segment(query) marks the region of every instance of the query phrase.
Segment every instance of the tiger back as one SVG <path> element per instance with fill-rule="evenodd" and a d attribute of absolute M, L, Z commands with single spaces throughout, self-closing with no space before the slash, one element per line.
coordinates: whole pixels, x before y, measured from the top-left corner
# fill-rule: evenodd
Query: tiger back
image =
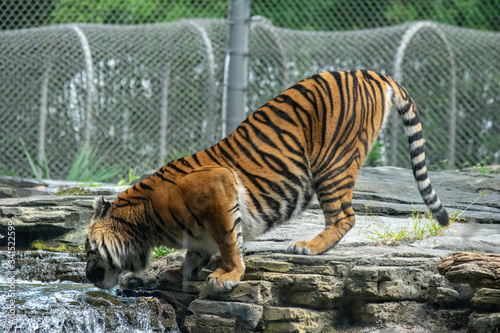
<path fill-rule="evenodd" d="M 175 272 L 171 272 L 172 280 L 194 278 L 215 252 L 221 251 L 221 266 L 208 277 L 208 282 L 218 291 L 232 289 L 244 275 L 243 243 L 296 216 L 306 209 L 315 193 L 325 217 L 325 228 L 314 239 L 295 242 L 286 250 L 290 253 L 313 255 L 323 253 L 334 247 L 354 225 L 355 218 L 351 203 L 356 177 L 391 110 L 396 110 L 401 116 L 409 144 L 413 172 L 422 198 L 440 224 L 447 225 L 449 217 L 430 184 L 425 163 L 422 130 L 415 104 L 404 88 L 387 76 L 368 71 L 323 72 L 299 82 L 263 106 L 249 117 L 230 135 L 215 145 L 193 155 L 170 162 L 149 178 L 120 194 L 104 213 L 104 199 L 97 198 L 95 213 L 89 228 L 88 247 L 93 259 L 88 259 L 87 272 L 99 285 L 106 287 L 117 282 L 109 267 L 115 267 L 114 272 L 126 269 L 139 270 L 144 268 L 149 251 L 153 246 L 163 245 L 188 249 L 183 265 Z M 95 272 L 103 270 L 97 277 Z"/>

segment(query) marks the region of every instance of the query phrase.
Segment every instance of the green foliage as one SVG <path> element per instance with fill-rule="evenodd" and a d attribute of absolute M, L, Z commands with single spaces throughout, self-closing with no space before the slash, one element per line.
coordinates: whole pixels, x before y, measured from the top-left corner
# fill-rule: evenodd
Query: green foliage
<path fill-rule="evenodd" d="M 167 248 L 166 246 L 159 246 L 161 247 L 156 247 L 153 249 L 153 253 L 152 258 L 155 259 L 161 258 L 167 255 L 176 251 L 176 249 Z"/>
<path fill-rule="evenodd" d="M 134 181 L 140 178 L 141 176 L 140 174 L 136 173 L 135 168 L 133 168 L 129 167 L 128 174 L 128 180 L 126 180 L 123 178 L 122 177 L 118 183 L 119 186 L 131 185 Z"/>
<path fill-rule="evenodd" d="M 39 163 L 26 146 L 23 140 L 20 138 L 20 142 L 23 148 L 24 153 L 27 159 L 32 171 L 35 178 L 39 180 L 44 179 L 50 179 L 50 172 L 47 159 L 45 155 L 43 157 L 43 165 Z"/>
<path fill-rule="evenodd" d="M 133 24 L 174 21 L 189 17 L 206 18 L 220 18 L 222 13 L 226 14 L 228 2 L 226 1 L 190 0 L 173 0 L 165 2 L 154 0 L 102 0 L 98 1 L 88 0 L 59 0 L 55 10 L 52 13 L 52 23 L 56 24 L 61 23 L 79 22 L 92 23 L 115 24 Z"/>
<path fill-rule="evenodd" d="M 29 28 L 35 26 L 42 26 L 48 24 L 50 20 L 50 15 L 54 4 L 57 0 L 10 0 L 2 0 L 0 3 L 0 27 L 3 29 L 16 29 Z"/>
<path fill-rule="evenodd" d="M 82 181 L 86 182 L 86 186 L 99 186 L 93 183 L 96 182 L 105 182 L 116 178 L 121 170 L 121 166 L 106 166 L 105 163 L 106 160 L 104 156 L 97 157 L 98 152 L 96 148 L 88 148 L 87 145 L 83 145 L 79 150 L 73 162 L 66 180 L 75 181 Z M 24 153 L 27 159 L 35 178 L 40 180 L 43 179 L 50 179 L 50 169 L 45 154 L 43 157 L 43 164 L 40 164 L 26 146 L 23 140 L 19 139 L 23 148 Z"/>
<path fill-rule="evenodd" d="M 382 166 L 383 164 L 382 157 L 383 159 L 384 153 L 384 146 L 380 141 L 376 141 L 373 145 L 371 150 L 366 160 L 365 165 L 373 167 L 378 166 Z"/>
<path fill-rule="evenodd" d="M 105 160 L 106 162 L 105 156 L 98 156 L 98 150 L 94 147 L 88 147 L 87 145 L 83 145 L 77 154 L 66 179 L 73 181 L 81 181 L 106 182 L 116 178 L 121 170 L 121 166 L 106 166 Z"/>
<path fill-rule="evenodd" d="M 3 165 L 0 165 L 0 175 L 10 176 L 15 177 L 20 177 L 18 172 L 10 169 L 7 167 Z"/>
<path fill-rule="evenodd" d="M 495 15 L 491 15 L 492 12 L 498 13 L 500 10 L 500 2 L 496 1 L 466 0 L 407 0 L 403 1 L 399 0 L 387 1 L 388 6 L 385 8 L 384 15 L 385 19 L 390 23 L 397 24 L 413 21 L 422 20 L 430 20 L 452 25 L 487 30 L 499 30 L 500 26 L 498 21 L 494 19 Z"/>
<path fill-rule="evenodd" d="M 489 162 L 490 158 L 489 155 L 486 155 L 482 160 L 472 167 L 476 172 L 484 174 L 490 174 L 491 172 L 491 170 L 486 167 L 492 163 Z"/>
<path fill-rule="evenodd" d="M 143 0 L 139 1 L 135 0 L 103 0 L 99 1 L 87 0 L 59 0 L 57 8 L 52 14 L 52 22 L 56 23 L 67 22 L 84 22 L 112 24 L 135 23 L 140 23 L 145 21 L 153 15 L 158 9 L 158 2 L 154 0 Z M 130 22 L 130 18 L 135 18 Z"/>
<path fill-rule="evenodd" d="M 165 158 L 165 163 L 167 163 L 174 160 L 179 159 L 183 157 L 189 156 L 192 154 L 187 150 L 178 150 L 174 149 L 167 154 Z"/>

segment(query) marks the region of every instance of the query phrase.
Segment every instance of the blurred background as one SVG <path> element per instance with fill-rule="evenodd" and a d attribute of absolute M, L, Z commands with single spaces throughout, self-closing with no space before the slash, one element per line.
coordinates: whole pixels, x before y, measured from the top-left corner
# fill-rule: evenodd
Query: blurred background
<path fill-rule="evenodd" d="M 233 1 L 175 0 L 42 0 L 2 0 L 0 7 L 0 174 L 21 177 L 67 179 L 87 182 L 128 180 L 145 171 L 158 168 L 168 161 L 207 148 L 225 136 L 227 56 L 230 24 L 228 17 Z M 418 105 L 423 124 L 429 165 L 434 171 L 474 167 L 481 171 L 483 166 L 500 163 L 500 0 L 424 0 L 350 1 L 254 0 L 250 4 L 248 82 L 246 113 L 250 113 L 297 81 L 315 73 L 330 70 L 369 69 L 392 76 L 406 87 Z M 369 158 L 368 165 L 391 165 L 409 167 L 408 150 L 399 119 L 391 119 Z"/>

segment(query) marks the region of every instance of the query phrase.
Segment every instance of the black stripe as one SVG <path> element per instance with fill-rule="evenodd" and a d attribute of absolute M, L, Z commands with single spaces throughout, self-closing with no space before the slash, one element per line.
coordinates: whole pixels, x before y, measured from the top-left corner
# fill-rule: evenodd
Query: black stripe
<path fill-rule="evenodd" d="M 143 196 L 130 196 L 130 199 L 136 200 L 140 202 L 132 203 L 129 205 L 137 205 L 141 203 L 143 201 L 147 200 L 147 198 Z"/>
<path fill-rule="evenodd" d="M 328 195 L 334 194 L 339 192 L 339 190 L 342 194 L 341 190 L 347 190 L 353 188 L 355 183 L 354 182 L 350 182 L 348 183 L 343 185 L 339 187 L 333 186 L 331 188 L 327 189 L 328 188 L 323 188 L 320 190 L 318 190 L 318 193 L 321 193 L 321 202 L 324 203 L 332 203 L 342 199 L 345 195 L 345 193 L 344 193 L 339 196 L 334 197 L 325 199 Z M 330 189 L 334 189 L 335 191 L 331 193 L 327 191 Z"/>
<path fill-rule="evenodd" d="M 147 185 L 142 182 L 141 181 L 138 185 L 144 190 L 149 190 L 154 191 L 154 189 L 148 185 Z"/>
<path fill-rule="evenodd" d="M 412 119 L 403 118 L 403 122 L 404 126 L 408 127 L 412 127 L 420 123 L 420 119 L 419 119 L 418 115 L 415 115 Z"/>
<path fill-rule="evenodd" d="M 193 154 L 195 155 L 192 155 L 192 157 L 195 162 L 198 166 L 201 166 L 201 164 L 197 156 L 197 154 Z"/>
<path fill-rule="evenodd" d="M 300 208 L 299 206 L 299 211 L 301 212 L 305 210 L 309 205 L 313 197 L 314 193 L 314 192 L 310 190 L 310 187 L 308 187 L 308 191 L 305 195 L 304 198 L 305 198 L 301 206 Z"/>
<path fill-rule="evenodd" d="M 113 269 L 117 268 L 114 262 L 113 261 L 112 257 L 105 243 L 103 242 L 102 242 L 104 253 L 105 251 L 106 260 L 108 261 L 108 265 L 109 263 L 111 269 Z M 115 263 L 118 264 L 120 263 Z"/>
<path fill-rule="evenodd" d="M 407 114 L 410 109 L 412 104 L 410 103 L 408 103 L 398 109 L 398 113 L 401 115 Z"/>
<path fill-rule="evenodd" d="M 422 154 L 423 153 L 425 153 L 424 147 L 423 146 L 419 146 L 412 150 L 410 150 L 410 155 L 411 159 L 412 159 Z"/>
<path fill-rule="evenodd" d="M 241 223 L 241 219 L 239 216 L 238 219 L 237 217 L 233 223 L 233 226 L 231 230 L 228 232 L 230 233 L 234 232 L 235 227 Z"/>
<path fill-rule="evenodd" d="M 414 174 L 417 170 L 421 170 L 424 166 L 425 168 L 426 164 L 425 159 L 420 162 L 416 164 L 412 164 L 412 169 L 414 170 Z"/>
<path fill-rule="evenodd" d="M 260 202 L 261 201 L 257 199 L 253 193 L 254 192 L 248 192 L 248 194 L 258 213 L 261 219 L 265 221 L 266 223 L 266 230 L 267 230 L 271 229 L 273 225 L 272 222 L 272 218 L 269 217 L 264 211 Z M 252 217 L 255 219 L 255 216 Z M 251 214 L 254 214 L 251 212 L 250 210 Z"/>
<path fill-rule="evenodd" d="M 159 213 L 152 206 L 152 211 L 155 217 L 156 221 L 156 223 L 154 223 L 155 228 L 159 234 L 161 230 L 161 235 L 166 238 L 168 242 L 174 246 L 174 247 L 179 248 L 181 247 L 177 239 L 170 235 L 168 232 L 167 226 L 165 222 Z"/>
<path fill-rule="evenodd" d="M 242 153 L 249 159 L 253 162 L 257 164 L 255 165 L 261 166 L 261 165 L 247 148 L 235 137 L 234 138 L 235 143 L 236 141 L 237 146 Z"/>
<path fill-rule="evenodd" d="M 120 223 L 127 225 L 131 225 L 132 223 L 130 221 L 120 217 L 114 216 L 112 214 L 111 218 L 112 218 Z"/>
<path fill-rule="evenodd" d="M 118 197 L 118 202 L 120 202 L 124 201 L 129 204 L 131 204 L 131 200 L 130 202 L 129 200 L 124 198 L 121 196 Z"/>
<path fill-rule="evenodd" d="M 169 167 L 174 170 L 178 172 L 178 173 L 185 174 L 189 173 L 181 169 L 176 166 L 171 162 L 172 163 L 167 164 L 167 167 Z"/>
<path fill-rule="evenodd" d="M 411 144 L 422 139 L 423 139 L 423 133 L 422 131 L 418 131 L 413 134 L 409 136 L 408 135 L 408 140 L 409 144 Z"/>
<path fill-rule="evenodd" d="M 319 97 L 319 101 L 321 104 L 321 109 L 323 110 L 321 126 L 321 147 L 324 147 L 326 139 L 327 127 L 330 125 L 327 120 L 329 118 L 328 116 L 328 112 L 329 108 L 326 105 L 325 99 L 323 98 L 323 94 L 319 91 L 317 87 L 315 87 L 317 93 Z M 324 92 L 328 92 L 330 91 L 328 83 L 323 77 L 319 76 L 315 77 L 315 78 L 317 82 L 322 81 L 321 87 L 324 83 L 325 89 L 324 87 Z M 314 106 L 316 114 L 318 115 L 318 105 L 317 102 Z M 331 100 L 330 106 L 333 110 L 333 105 Z M 318 121 L 320 120 L 318 117 Z"/>
<path fill-rule="evenodd" d="M 433 189 L 433 188 L 430 184 L 425 187 L 426 188 L 419 189 L 420 192 L 422 196 L 423 196 L 427 199 L 429 199 L 429 195 L 430 195 Z"/>
<path fill-rule="evenodd" d="M 231 152 L 234 156 L 235 158 L 239 159 L 239 155 L 237 150 L 235 150 L 227 136 L 222 142 L 229 148 Z M 220 144 L 219 145 L 220 147 Z"/>
<path fill-rule="evenodd" d="M 203 225 L 202 221 L 194 214 L 190 207 L 186 204 L 185 206 L 188 211 L 194 219 L 198 226 L 202 227 Z"/>
<path fill-rule="evenodd" d="M 240 210 L 239 209 L 239 204 L 237 203 L 236 202 L 235 206 L 233 206 L 230 210 L 229 208 L 228 212 L 232 212 Z"/>
<path fill-rule="evenodd" d="M 208 155 L 208 156 L 211 160 L 219 165 L 221 165 L 221 164 L 212 154 L 212 152 L 211 154 L 207 148 L 206 150 L 203 151 Z M 213 146 L 212 149 L 213 151 Z"/>
<path fill-rule="evenodd" d="M 182 158 L 178 160 L 180 162 L 185 166 L 189 168 L 193 169 L 193 167 L 191 165 L 185 158 Z"/>
<path fill-rule="evenodd" d="M 169 182 L 170 183 L 174 185 L 177 185 L 177 183 L 171 180 L 166 178 L 158 172 L 157 172 L 154 174 L 158 177 L 163 181 Z"/>
<path fill-rule="evenodd" d="M 259 120 L 257 116 L 254 120 L 258 121 L 272 129 L 278 137 L 281 143 L 291 152 L 297 155 L 303 155 L 303 146 L 299 151 L 294 147 L 290 146 L 285 140 L 283 136 L 289 136 L 296 145 L 296 147 L 301 147 L 300 143 L 296 136 L 282 127 L 278 126 L 269 118 L 267 114 L 261 114 L 264 120 Z M 278 149 L 280 148 L 276 146 L 275 142 L 268 137 L 260 131 L 259 127 L 256 126 L 249 122 L 248 125 L 252 128 L 259 138 L 273 148 Z"/>
<path fill-rule="evenodd" d="M 286 189 L 288 193 L 286 196 L 286 209 L 285 216 L 283 217 L 285 221 L 289 220 L 291 218 L 294 211 L 297 206 L 299 198 L 299 193 L 297 189 L 296 189 L 287 182 L 283 182 L 283 184 Z"/>
<path fill-rule="evenodd" d="M 365 76 L 371 80 L 367 83 L 371 86 L 373 86 L 372 82 L 373 82 L 377 85 L 380 95 L 380 104 L 383 106 L 385 106 L 385 90 L 384 90 L 380 81 L 380 80 L 382 77 L 381 75 L 377 74 L 379 77 L 380 78 L 376 78 L 371 75 L 372 74 L 365 73 Z M 384 109 L 384 107 L 381 108 Z M 374 92 L 374 87 L 373 90 Z"/>
<path fill-rule="evenodd" d="M 424 181 L 428 179 L 428 175 L 427 172 L 424 173 L 417 176 L 415 172 L 415 174 L 414 177 L 416 181 Z"/>
<path fill-rule="evenodd" d="M 292 109 L 297 118 L 300 122 L 300 128 L 307 128 L 307 125 L 313 123 L 312 122 L 312 118 L 310 112 L 303 107 L 297 102 L 289 96 L 285 94 L 283 94 L 274 99 L 282 103 L 288 104 Z M 309 101 L 312 105 L 316 105 L 315 99 L 311 99 L 308 94 L 310 91 L 305 87 L 300 84 L 297 84 L 288 90 L 295 90 L 302 94 L 304 98 Z M 313 144 L 313 132 L 309 130 L 309 142 Z M 307 119 L 307 124 L 304 121 L 301 116 L 305 116 Z M 314 94 L 310 94 L 313 96 L 314 98 Z"/>
<path fill-rule="evenodd" d="M 264 142 L 268 145 L 273 148 L 278 149 L 278 148 L 272 139 L 269 138 L 264 132 L 259 129 L 264 126 L 272 127 L 276 127 L 272 121 L 268 116 L 268 115 L 261 111 L 257 111 L 253 116 L 251 119 L 263 124 L 258 126 L 256 126 L 249 121 L 248 123 L 251 128 L 259 139 Z"/>
<path fill-rule="evenodd" d="M 333 109 L 335 105 L 338 105 L 339 107 L 335 129 L 334 133 L 331 137 L 335 139 L 341 137 L 339 134 L 342 130 L 346 112 L 345 105 L 345 101 L 343 89 L 342 85 L 343 81 L 340 72 L 330 72 L 336 82 L 336 87 L 338 88 L 340 99 L 340 103 L 335 103 L 331 105 L 332 109 Z M 317 167 L 317 169 L 324 169 L 333 152 L 332 151 L 336 145 L 332 141 L 326 150 L 322 145 L 324 153 L 319 155 L 320 158 L 313 161 L 312 165 Z M 330 85 L 330 91 L 332 88 Z M 325 159 L 327 160 L 325 164 Z"/>
<path fill-rule="evenodd" d="M 298 126 L 296 122 L 292 119 L 288 113 L 288 112 L 283 111 L 283 110 L 272 105 L 265 105 L 270 108 L 276 116 L 286 121 L 286 122 L 295 126 Z"/>
<path fill-rule="evenodd" d="M 366 110 L 376 110 L 378 101 L 376 97 L 377 93 L 377 90 L 373 83 L 375 82 L 377 85 L 379 93 L 381 97 L 381 101 L 380 101 L 382 113 L 381 118 L 383 119 L 385 111 L 386 113 L 385 106 L 385 91 L 382 86 L 379 80 L 368 74 L 365 75 L 368 80 L 364 80 L 363 85 L 365 93 L 363 102 L 366 104 Z M 376 112 L 370 112 L 371 116 L 372 116 L 371 121 L 372 133 L 378 132 L 380 128 L 380 124 L 376 129 L 373 119 L 376 115 Z"/>
<path fill-rule="evenodd" d="M 196 238 L 190 229 L 188 228 L 184 225 L 182 223 L 176 216 L 170 208 L 169 207 L 169 211 L 173 219 L 181 230 L 186 233 L 191 237 L 194 238 Z"/>
<path fill-rule="evenodd" d="M 325 167 L 318 172 L 314 172 L 313 176 L 314 178 L 314 185 L 317 190 L 320 186 L 325 183 L 331 179 L 335 179 L 336 177 L 345 173 L 351 166 L 354 162 L 360 158 L 359 151 L 358 149 L 355 149 L 352 154 L 346 162 L 340 165 L 338 164 L 344 156 L 340 155 L 333 161 L 331 161 L 330 165 Z"/>

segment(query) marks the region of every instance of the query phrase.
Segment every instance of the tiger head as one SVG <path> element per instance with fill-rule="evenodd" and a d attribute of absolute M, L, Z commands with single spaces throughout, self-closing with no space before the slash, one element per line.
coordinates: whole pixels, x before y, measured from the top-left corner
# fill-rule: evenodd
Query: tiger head
<path fill-rule="evenodd" d="M 144 243 L 138 242 L 132 237 L 137 234 L 131 230 L 129 225 L 110 216 L 110 212 L 112 205 L 101 196 L 94 200 L 94 215 L 92 216 L 85 244 L 86 258 L 86 278 L 98 288 L 109 289 L 117 285 L 120 274 L 125 270 L 136 271 L 144 269 L 149 261 L 150 252 L 149 249 L 141 249 L 137 246 Z"/>

